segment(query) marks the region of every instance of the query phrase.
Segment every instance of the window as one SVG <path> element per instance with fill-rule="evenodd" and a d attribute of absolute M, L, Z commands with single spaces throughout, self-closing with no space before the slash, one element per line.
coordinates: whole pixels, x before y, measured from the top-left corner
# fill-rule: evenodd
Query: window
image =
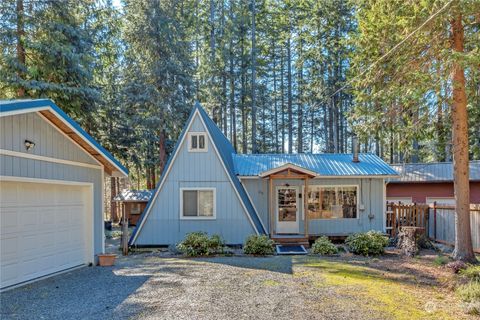
<path fill-rule="evenodd" d="M 206 152 L 207 150 L 207 141 L 206 134 L 204 133 L 189 133 L 189 145 L 188 150 L 191 152 Z"/>
<path fill-rule="evenodd" d="M 314 186 L 310 186 L 309 189 L 307 203 L 308 201 L 308 213 L 310 219 L 334 219 L 357 218 L 357 186 L 332 186 L 326 187 Z"/>
<path fill-rule="evenodd" d="M 141 207 L 139 203 L 132 203 L 130 213 L 133 214 L 141 214 Z"/>
<path fill-rule="evenodd" d="M 181 206 L 180 210 L 181 214 L 181 219 L 215 219 L 215 188 L 181 188 Z"/>

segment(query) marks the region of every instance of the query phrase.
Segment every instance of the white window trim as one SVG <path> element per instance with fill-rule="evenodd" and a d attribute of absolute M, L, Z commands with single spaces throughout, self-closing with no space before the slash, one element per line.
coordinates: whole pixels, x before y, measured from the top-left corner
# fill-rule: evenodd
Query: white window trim
<path fill-rule="evenodd" d="M 308 221 L 315 220 L 333 221 L 344 220 L 351 221 L 360 219 L 360 215 L 359 204 L 360 204 L 359 197 L 359 185 L 309 185 L 308 188 L 310 192 L 312 188 L 325 188 L 332 187 L 336 188 L 343 187 L 354 187 L 356 188 L 357 198 L 357 211 L 356 218 L 334 218 L 336 219 L 328 218 L 309 218 Z M 303 196 L 307 196 L 305 193 L 305 189 L 303 186 L 302 190 Z M 306 213 L 306 209 L 308 208 L 303 208 L 304 214 L 303 212 L 303 217 Z"/>
<path fill-rule="evenodd" d="M 184 187 L 180 188 L 180 207 L 179 216 L 180 220 L 216 220 L 216 188 L 208 187 Z M 184 216 L 183 213 L 183 191 L 213 191 L 213 216 Z M 197 200 L 198 202 L 198 197 Z"/>
<path fill-rule="evenodd" d="M 208 138 L 206 132 L 189 132 L 188 135 L 188 151 L 191 152 L 208 152 Z M 191 137 L 194 136 L 204 136 L 205 146 L 205 147 L 201 149 L 199 148 L 193 149 L 191 145 Z M 199 140 L 197 137 L 197 145 L 199 145 Z"/>

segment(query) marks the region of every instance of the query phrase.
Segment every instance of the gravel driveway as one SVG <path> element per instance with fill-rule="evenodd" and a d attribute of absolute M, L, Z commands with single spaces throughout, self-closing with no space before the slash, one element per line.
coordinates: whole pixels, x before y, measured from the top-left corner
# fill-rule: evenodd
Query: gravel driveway
<path fill-rule="evenodd" d="M 300 263 L 304 257 L 279 256 L 265 258 L 247 257 L 222 257 L 198 259 L 167 258 L 145 254 L 119 258 L 116 266 L 110 268 L 86 267 L 5 292 L 1 294 L 1 319 L 251 319 L 255 318 L 268 319 L 330 319 L 363 318 L 368 319 L 383 318 L 359 307 L 355 300 L 344 295 L 340 297 L 333 288 L 326 286 Z"/>

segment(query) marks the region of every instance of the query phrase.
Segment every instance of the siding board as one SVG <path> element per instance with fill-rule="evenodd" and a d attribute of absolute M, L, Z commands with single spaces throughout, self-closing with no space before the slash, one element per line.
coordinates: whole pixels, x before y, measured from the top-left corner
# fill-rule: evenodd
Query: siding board
<path fill-rule="evenodd" d="M 247 236 L 255 232 L 236 194 L 222 165 L 213 148 L 212 140 L 208 139 L 208 152 L 188 152 L 188 142 L 186 138 L 184 142 L 179 148 L 178 153 L 164 184 L 151 208 L 150 212 L 135 242 L 138 245 L 167 245 L 177 243 L 183 239 L 187 233 L 197 231 L 204 231 L 210 234 L 220 234 L 228 244 L 242 244 Z M 180 220 L 180 191 L 181 187 L 211 187 L 216 188 L 216 220 Z M 196 115 L 189 132 L 205 132 L 202 123 Z"/>
<path fill-rule="evenodd" d="M 381 178 L 377 179 L 328 179 L 317 178 L 309 181 L 310 186 L 317 185 L 326 186 L 359 185 L 358 196 L 359 203 L 364 205 L 365 210 L 359 210 L 359 219 L 310 219 L 309 224 L 309 233 L 314 234 L 331 235 L 348 234 L 373 230 L 383 231 L 383 204 L 385 200 L 383 197 L 383 181 Z M 243 179 L 242 183 L 245 187 L 263 223 L 267 229 L 270 228 L 269 218 L 268 199 L 269 190 L 268 185 L 268 179 L 259 179 Z M 274 193 L 277 186 L 285 185 L 287 183 L 292 186 L 298 186 L 302 187 L 304 184 L 303 180 L 274 180 Z M 300 213 L 300 232 L 303 232 L 304 222 L 302 213 Z M 303 212 L 303 201 L 300 201 L 300 207 Z M 374 215 L 373 219 L 368 218 L 370 213 Z"/>

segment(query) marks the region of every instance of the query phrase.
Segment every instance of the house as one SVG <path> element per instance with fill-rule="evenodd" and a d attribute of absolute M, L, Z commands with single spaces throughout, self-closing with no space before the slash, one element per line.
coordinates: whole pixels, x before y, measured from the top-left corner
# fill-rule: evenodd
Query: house
<path fill-rule="evenodd" d="M 377 156 L 370 154 L 360 154 L 356 163 L 350 154 L 237 154 L 231 144 L 200 105 L 196 104 L 168 161 L 156 190 L 141 217 L 129 241 L 132 246 L 151 246 L 175 244 L 183 239 L 188 232 L 201 231 L 221 235 L 227 244 L 242 244 L 249 234 L 267 234 L 273 238 L 294 237 L 305 239 L 320 235 L 346 235 L 355 232 L 373 230 L 385 231 L 385 179 L 397 176 L 396 172 Z"/>
<path fill-rule="evenodd" d="M 104 251 L 103 204 L 104 175 L 125 176 L 129 173 L 115 158 L 49 99 L 33 100 L 0 101 L 0 205 L 1 227 L 0 288 L 5 288 L 85 264 L 95 263 L 95 256 Z"/>
<path fill-rule="evenodd" d="M 426 203 L 430 204 L 436 201 L 438 204 L 455 205 L 453 179 L 453 166 L 452 162 L 441 162 L 439 163 L 418 163 L 396 164 L 391 166 L 400 174 L 400 177 L 392 179 L 387 183 L 387 200 L 392 202 L 413 203 Z M 470 161 L 470 203 L 480 203 L 480 160 Z"/>
<path fill-rule="evenodd" d="M 129 225 L 135 226 L 141 214 L 144 210 L 153 193 L 153 190 L 124 190 L 113 199 L 117 202 L 123 207 L 122 211 L 126 215 Z M 123 221 L 123 218 L 120 220 Z"/>

